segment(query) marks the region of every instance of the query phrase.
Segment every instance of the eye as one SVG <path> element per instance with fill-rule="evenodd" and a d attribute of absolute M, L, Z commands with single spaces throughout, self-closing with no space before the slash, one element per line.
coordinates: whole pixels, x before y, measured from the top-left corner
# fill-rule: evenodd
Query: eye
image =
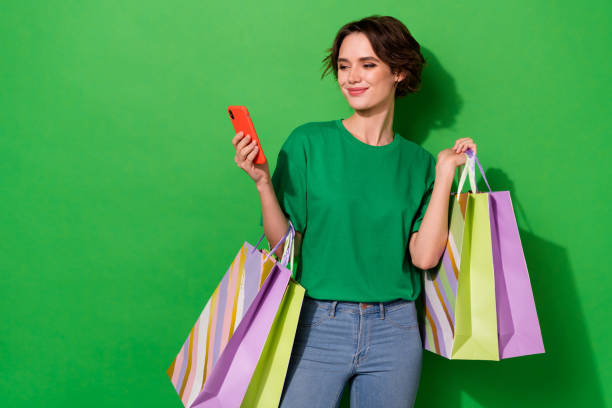
<path fill-rule="evenodd" d="M 364 64 L 364 67 L 368 68 L 372 68 L 376 67 L 376 64 Z M 340 71 L 341 70 L 343 70 L 348 67 L 346 66 L 343 65 L 339 66 Z"/>

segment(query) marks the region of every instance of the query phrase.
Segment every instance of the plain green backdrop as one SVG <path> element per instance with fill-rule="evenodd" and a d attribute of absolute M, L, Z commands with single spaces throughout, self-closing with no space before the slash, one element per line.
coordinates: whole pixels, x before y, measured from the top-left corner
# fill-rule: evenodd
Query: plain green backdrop
<path fill-rule="evenodd" d="M 493 189 L 511 190 L 547 353 L 496 362 L 449 361 L 425 351 L 417 407 L 612 406 L 610 335 L 610 183 L 611 3 L 607 1 L 355 1 L 264 2 L 146 1 L 20 1 L 4 1 L 0 6 L 0 315 L 0 399 L 4 407 L 182 407 L 165 373 L 205 303 L 245 239 L 254 244 L 260 236 L 260 201 L 252 180 L 234 164 L 233 130 L 225 110 L 231 104 L 248 105 L 273 171 L 280 146 L 294 127 L 306 122 L 349 117 L 351 111 L 332 76 L 320 79 L 324 54 L 342 24 L 373 14 L 392 15 L 405 23 L 420 44 L 427 62 L 421 91 L 397 102 L 394 129 L 435 154 L 461 137 L 473 138 Z"/>

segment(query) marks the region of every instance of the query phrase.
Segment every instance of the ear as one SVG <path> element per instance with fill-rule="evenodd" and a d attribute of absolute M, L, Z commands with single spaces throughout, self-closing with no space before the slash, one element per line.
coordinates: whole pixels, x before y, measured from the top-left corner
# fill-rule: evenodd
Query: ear
<path fill-rule="evenodd" d="M 400 82 L 404 80 L 406 77 L 407 73 L 404 69 L 401 73 L 396 73 L 395 76 L 395 80 L 396 82 Z"/>

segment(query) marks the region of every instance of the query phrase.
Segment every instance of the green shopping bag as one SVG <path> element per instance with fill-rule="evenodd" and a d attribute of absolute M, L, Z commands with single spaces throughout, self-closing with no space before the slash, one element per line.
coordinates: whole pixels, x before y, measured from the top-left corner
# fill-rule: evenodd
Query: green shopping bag
<path fill-rule="evenodd" d="M 485 194 L 476 194 L 468 193 L 465 211 L 465 222 L 463 232 L 457 291 L 457 299 L 455 315 L 454 341 L 452 347 L 452 359 L 499 360 L 499 352 L 497 334 L 497 321 L 495 295 L 495 282 L 492 256 L 489 211 L 489 196 Z M 466 197 L 461 193 L 460 202 Z M 455 216 L 462 216 L 455 211 Z"/>
<path fill-rule="evenodd" d="M 458 193 L 451 200 L 450 223 L 447 247 L 443 255 L 439 268 L 426 272 L 424 276 L 424 311 L 423 328 L 425 349 L 450 359 L 491 360 L 499 360 L 499 351 L 497 335 L 497 313 L 495 297 L 495 281 L 491 235 L 489 203 L 489 194 L 477 193 L 474 172 L 470 170 L 471 161 L 466 163 L 459 182 Z M 461 193 L 465 180 L 468 174 L 472 193 Z"/>
<path fill-rule="evenodd" d="M 305 290 L 299 283 L 291 279 L 285 293 L 258 363 L 241 406 L 251 408 L 266 408 L 275 407 L 279 405 L 292 349 Z"/>

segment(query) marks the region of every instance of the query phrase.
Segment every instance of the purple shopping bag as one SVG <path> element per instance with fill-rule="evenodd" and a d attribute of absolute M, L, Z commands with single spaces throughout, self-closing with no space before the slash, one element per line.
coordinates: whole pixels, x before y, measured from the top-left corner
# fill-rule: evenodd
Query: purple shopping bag
<path fill-rule="evenodd" d="M 229 341 L 207 380 L 201 392 L 189 408 L 222 407 L 239 407 L 245 394 L 268 336 L 271 327 L 288 284 L 292 272 L 277 263 L 259 292 L 258 296 Z"/>
<path fill-rule="evenodd" d="M 476 156 L 470 149 L 467 156 L 475 161 L 489 190 L 489 210 L 495 284 L 495 296 L 497 315 L 499 354 L 500 359 L 508 358 L 545 352 L 528 271 L 513 207 L 509 191 L 492 192 L 482 167 Z"/>
<path fill-rule="evenodd" d="M 292 274 L 286 265 L 290 255 L 293 264 L 293 252 L 294 232 L 293 225 L 289 222 L 289 230 L 269 253 L 257 249 L 264 236 L 263 234 L 255 247 L 245 242 L 194 326 L 183 347 L 168 370 L 168 374 L 185 407 L 238 407 L 244 397 Z M 287 242 L 281 262 L 276 262 L 271 256 L 283 242 Z"/>

